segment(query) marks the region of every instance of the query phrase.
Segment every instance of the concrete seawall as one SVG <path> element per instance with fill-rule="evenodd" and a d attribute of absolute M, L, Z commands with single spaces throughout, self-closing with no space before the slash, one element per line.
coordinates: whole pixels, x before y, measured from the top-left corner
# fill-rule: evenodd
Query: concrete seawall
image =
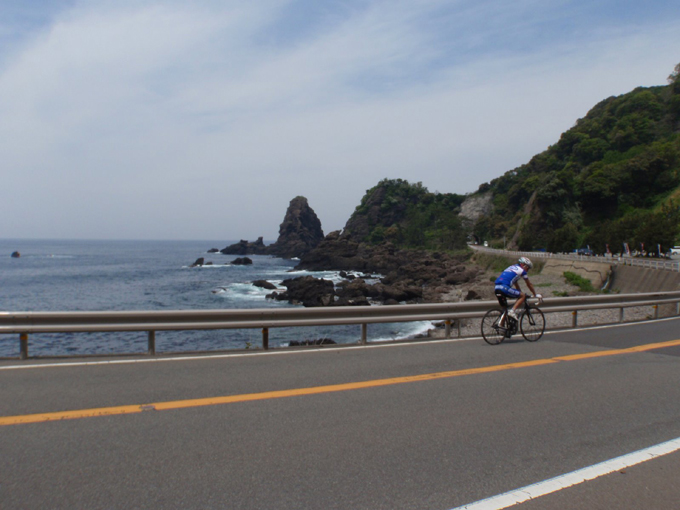
<path fill-rule="evenodd" d="M 607 285 L 608 289 L 615 292 L 626 293 L 656 292 L 680 290 L 680 273 L 665 270 L 619 265 L 612 265 L 600 262 L 588 262 L 580 260 L 570 260 L 548 259 L 541 273 L 563 276 L 563 272 L 572 272 L 591 281 L 595 288 L 600 289 Z"/>
<path fill-rule="evenodd" d="M 680 273 L 671 271 L 627 266 L 614 266 L 610 289 L 623 293 L 674 291 L 680 289 Z"/>
<path fill-rule="evenodd" d="M 601 289 L 608 280 L 612 272 L 612 265 L 599 262 L 587 262 L 580 260 L 572 260 L 548 259 L 540 273 L 561 276 L 566 272 L 571 272 L 591 281 L 591 282 L 596 289 Z"/>

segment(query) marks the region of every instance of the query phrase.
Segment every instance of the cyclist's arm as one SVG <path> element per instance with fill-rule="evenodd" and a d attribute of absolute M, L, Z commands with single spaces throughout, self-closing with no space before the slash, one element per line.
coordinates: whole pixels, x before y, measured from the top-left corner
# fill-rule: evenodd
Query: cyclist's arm
<path fill-rule="evenodd" d="M 537 294 L 533 285 L 528 278 L 525 281 L 533 296 L 537 296 L 535 295 Z"/>

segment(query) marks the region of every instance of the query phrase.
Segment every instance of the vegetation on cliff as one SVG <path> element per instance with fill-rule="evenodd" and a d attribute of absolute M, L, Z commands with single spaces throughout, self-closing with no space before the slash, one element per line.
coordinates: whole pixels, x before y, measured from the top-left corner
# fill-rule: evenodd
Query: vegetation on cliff
<path fill-rule="evenodd" d="M 525 250 L 546 249 L 553 252 L 570 251 L 589 244 L 595 252 L 622 251 L 625 242 L 632 249 L 656 250 L 659 244 L 664 253 L 680 239 L 680 63 L 670 76 L 668 85 L 636 89 L 629 93 L 606 99 L 595 106 L 553 145 L 523 165 L 480 187 L 477 193 L 469 195 L 430 193 L 420 182 L 413 184 L 401 179 L 384 179 L 367 192 L 346 225 L 343 234 L 355 241 L 374 245 L 388 241 L 401 248 L 417 248 L 433 250 L 455 250 L 464 247 L 468 234 L 496 245 Z M 467 199 L 490 195 L 492 199 L 490 210 L 478 217 L 472 225 L 460 216 L 461 204 Z"/>
<path fill-rule="evenodd" d="M 588 243 L 596 252 L 604 252 L 607 244 L 613 252 L 622 250 L 623 243 L 628 243 L 632 249 L 639 248 L 642 242 L 647 249 L 654 250 L 659 243 L 664 251 L 675 244 L 680 231 L 680 63 L 669 78 L 669 85 L 637 89 L 618 97 L 611 97 L 596 105 L 552 146 L 523 165 L 480 187 L 478 193 L 493 193 L 493 212 L 480 218 L 472 229 L 479 238 L 496 240 L 500 246 L 504 235 L 512 246 L 525 250 L 544 248 L 554 252 L 569 251 Z"/>
<path fill-rule="evenodd" d="M 356 241 L 376 244 L 387 241 L 399 247 L 435 250 L 456 250 L 465 247 L 467 235 L 458 214 L 465 195 L 431 193 L 420 182 L 413 184 L 401 179 L 384 179 L 368 191 L 346 224 L 344 233 Z"/>

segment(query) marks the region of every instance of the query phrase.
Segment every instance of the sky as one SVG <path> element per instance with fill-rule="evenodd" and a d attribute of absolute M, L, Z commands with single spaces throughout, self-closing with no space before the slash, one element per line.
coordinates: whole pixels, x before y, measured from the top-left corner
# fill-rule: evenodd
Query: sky
<path fill-rule="evenodd" d="M 602 99 L 630 92 L 634 87 L 664 85 L 680 58 L 680 2 L 613 0 L 335 0 L 199 0 L 190 2 L 167 0 L 0 0 L 0 238 L 199 240 L 225 241 L 260 238 L 275 240 L 290 200 L 304 195 L 321 221 L 324 234 L 342 228 L 367 191 L 385 178 L 420 182 L 432 192 L 465 194 L 529 160 L 559 140 L 559 136 Z"/>

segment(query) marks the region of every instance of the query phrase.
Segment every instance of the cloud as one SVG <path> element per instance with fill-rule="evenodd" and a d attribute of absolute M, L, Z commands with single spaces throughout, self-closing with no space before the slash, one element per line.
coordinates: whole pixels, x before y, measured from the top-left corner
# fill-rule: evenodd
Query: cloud
<path fill-rule="evenodd" d="M 676 63 L 678 9 L 666 8 L 661 16 L 631 21 L 610 14 L 598 17 L 588 2 L 561 1 L 544 7 L 543 2 L 412 2 L 353 1 L 329 5 L 303 1 L 272 0 L 254 3 L 238 2 L 100 2 L 78 3 L 24 33 L 0 59 L 0 152 L 8 175 L 0 191 L 0 213 L 17 219 L 0 230 L 1 237 L 148 238 L 202 239 L 275 238 L 288 202 L 297 195 L 306 195 L 327 231 L 341 228 L 367 189 L 386 177 L 420 181 L 433 191 L 465 193 L 523 163 L 552 143 L 598 101 L 641 85 L 661 85 Z"/>

